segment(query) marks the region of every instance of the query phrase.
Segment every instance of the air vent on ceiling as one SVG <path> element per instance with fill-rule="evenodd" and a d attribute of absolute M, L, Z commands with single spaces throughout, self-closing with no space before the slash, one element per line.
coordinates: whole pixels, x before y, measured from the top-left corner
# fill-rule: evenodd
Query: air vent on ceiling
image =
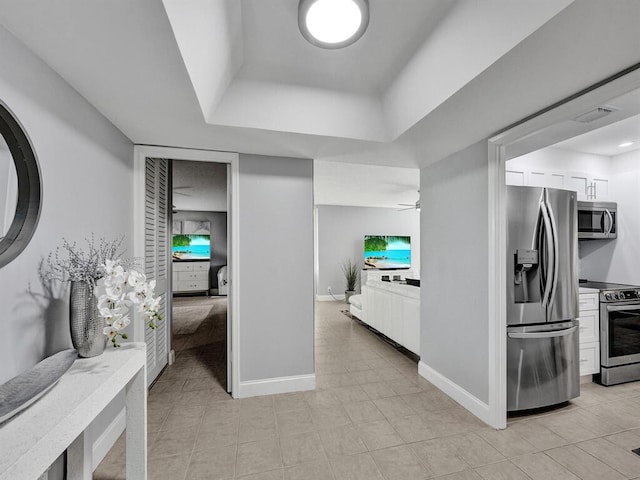
<path fill-rule="evenodd" d="M 582 123 L 589 123 L 604 117 L 610 114 L 615 111 L 619 111 L 619 108 L 614 107 L 606 105 L 605 106 L 599 107 L 579 115 L 572 120 Z"/>

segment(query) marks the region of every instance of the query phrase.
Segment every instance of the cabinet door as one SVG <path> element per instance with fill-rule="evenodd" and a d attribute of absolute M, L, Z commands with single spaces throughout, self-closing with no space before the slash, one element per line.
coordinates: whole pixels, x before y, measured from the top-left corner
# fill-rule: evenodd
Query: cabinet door
<path fill-rule="evenodd" d="M 399 342 L 410 351 L 418 355 L 420 354 L 420 308 L 418 300 L 404 298 L 402 311 L 403 323 L 403 333 L 402 340 Z"/>
<path fill-rule="evenodd" d="M 402 305 L 404 298 L 394 294 L 389 294 L 389 303 L 388 301 L 389 315 L 387 325 L 387 331 L 386 335 L 395 342 L 402 344 L 403 324 Z"/>
<path fill-rule="evenodd" d="M 579 324 L 579 340 L 580 344 L 596 342 L 599 341 L 599 321 L 598 323 L 599 314 L 599 310 L 581 310 L 579 314 L 581 316 L 578 318 Z"/>
<path fill-rule="evenodd" d="M 542 171 L 530 171 L 527 175 L 526 185 L 536 187 L 559 188 L 564 188 L 564 175 L 552 172 Z"/>
<path fill-rule="evenodd" d="M 524 171 L 512 170 L 506 169 L 506 184 L 516 186 L 525 186 L 526 184 L 525 178 L 526 174 Z"/>
<path fill-rule="evenodd" d="M 586 375 L 599 373 L 599 342 L 589 343 L 591 344 L 580 345 L 579 354 L 579 365 L 580 375 Z"/>
<path fill-rule="evenodd" d="M 579 295 L 579 308 L 580 312 L 588 310 L 595 310 L 599 309 L 599 293 L 586 293 Z"/>
<path fill-rule="evenodd" d="M 609 197 L 609 180 L 608 176 L 601 175 L 597 176 L 592 176 L 590 184 L 594 190 L 593 194 L 595 199 L 600 200 L 607 200 Z"/>
<path fill-rule="evenodd" d="M 587 185 L 589 184 L 588 178 L 587 174 L 583 173 L 572 173 L 567 176 L 566 182 L 566 188 L 577 192 L 577 196 L 578 200 L 586 200 Z"/>

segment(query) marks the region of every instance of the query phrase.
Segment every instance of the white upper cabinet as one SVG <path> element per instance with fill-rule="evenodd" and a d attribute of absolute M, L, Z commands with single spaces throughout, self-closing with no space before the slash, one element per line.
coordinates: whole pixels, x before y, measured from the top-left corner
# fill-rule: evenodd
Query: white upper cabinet
<path fill-rule="evenodd" d="M 515 159 L 506 163 L 506 185 L 512 185 L 556 188 L 577 191 L 578 200 L 607 200 L 609 196 L 609 175 L 601 173 L 608 168 L 608 157 L 603 157 L 596 162 L 591 154 L 581 163 L 579 154 L 558 149 L 548 148 Z"/>

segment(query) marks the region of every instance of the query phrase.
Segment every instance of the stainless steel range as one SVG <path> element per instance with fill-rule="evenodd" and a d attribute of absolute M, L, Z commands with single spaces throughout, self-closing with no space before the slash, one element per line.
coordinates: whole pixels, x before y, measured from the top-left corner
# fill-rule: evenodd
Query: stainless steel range
<path fill-rule="evenodd" d="M 632 381 L 640 380 L 640 286 L 627 285 L 598 282 L 586 282 L 579 285 L 600 290 L 600 329 L 601 363 L 599 382 L 605 385 L 612 385 Z"/>

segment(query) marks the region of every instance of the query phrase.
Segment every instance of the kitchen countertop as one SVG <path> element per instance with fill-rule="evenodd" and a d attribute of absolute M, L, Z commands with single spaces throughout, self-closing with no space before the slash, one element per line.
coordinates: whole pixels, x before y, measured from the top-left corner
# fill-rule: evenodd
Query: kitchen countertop
<path fill-rule="evenodd" d="M 601 292 L 597 289 L 584 287 L 579 287 L 579 293 L 582 294 L 598 293 Z"/>

